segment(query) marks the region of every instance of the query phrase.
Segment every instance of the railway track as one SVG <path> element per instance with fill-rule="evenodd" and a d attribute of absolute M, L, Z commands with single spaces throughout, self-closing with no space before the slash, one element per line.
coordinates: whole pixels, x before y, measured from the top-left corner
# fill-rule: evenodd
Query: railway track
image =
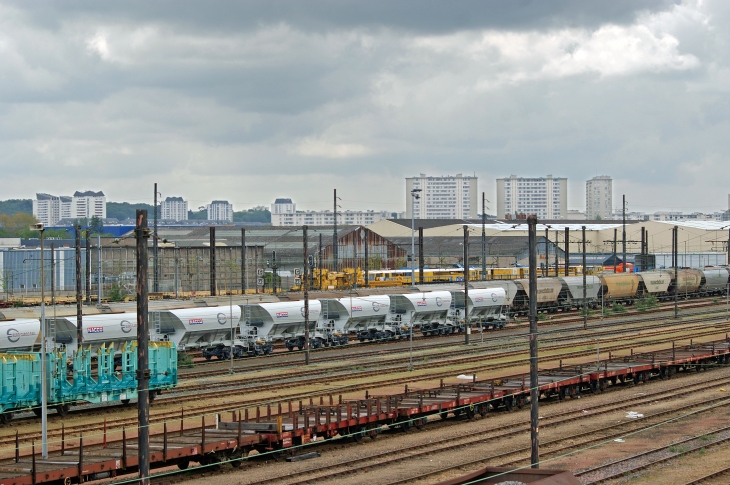
<path fill-rule="evenodd" d="M 379 348 L 375 350 L 360 348 L 336 347 L 340 355 L 330 355 L 334 352 L 321 353 L 314 350 L 310 358 L 310 363 L 329 362 L 341 360 L 374 356 L 384 356 L 404 351 L 409 342 L 405 341 L 391 342 L 394 348 Z M 233 361 L 243 363 L 232 367 L 234 372 L 253 372 L 267 370 L 271 370 L 273 366 L 286 367 L 296 367 L 302 365 L 302 356 L 297 352 L 260 357 L 254 360 Z M 181 379 L 198 378 L 230 374 L 230 362 L 226 361 L 216 362 L 216 369 L 183 369 L 178 372 Z M 591 336 L 603 337 L 610 334 L 609 330 L 596 332 L 595 328 L 608 328 L 615 326 L 624 326 L 636 323 L 661 320 L 668 317 L 662 316 L 652 316 L 629 322 L 622 320 L 612 320 L 601 322 L 598 327 L 595 321 L 591 327 Z M 427 337 L 414 344 L 413 351 L 420 351 L 444 346 L 444 339 L 435 340 L 431 337 Z M 484 338 L 485 343 L 506 341 L 511 339 L 518 340 L 527 338 L 529 332 L 492 335 Z M 696 312 L 684 316 L 683 322 L 695 321 L 700 316 L 707 317 L 714 314 L 720 316 L 724 315 L 724 310 L 713 310 Z M 541 332 L 541 335 L 551 335 L 556 333 L 582 329 L 578 327 Z M 463 337 L 449 336 L 445 343 L 463 344 Z M 285 361 L 273 363 L 273 359 Z M 472 338 L 477 341 L 478 334 Z"/>
<path fill-rule="evenodd" d="M 529 426 L 508 423 L 485 431 L 481 430 L 469 431 L 458 436 L 426 441 L 396 451 L 392 450 L 370 454 L 325 467 L 315 466 L 293 472 L 256 480 L 257 484 L 277 483 L 284 484 L 317 483 L 340 479 L 358 473 L 394 465 L 401 462 L 432 456 L 440 452 L 452 452 L 457 446 L 460 451 L 465 447 L 478 445 L 508 436 L 515 436 L 529 432 Z M 582 406 L 580 410 L 571 410 L 552 413 L 540 419 L 542 429 L 582 420 L 590 420 L 599 415 L 627 409 L 632 406 L 679 398 L 715 388 L 719 384 L 730 382 L 730 376 L 725 375 L 708 381 L 687 385 L 679 385 L 669 389 L 647 393 L 639 397 L 625 399 L 617 403 L 607 403 L 590 406 Z M 696 407 L 696 402 L 677 409 L 659 412 L 640 422 L 625 422 L 599 430 L 609 432 L 596 437 L 596 430 L 588 431 L 580 435 L 571 435 L 570 439 L 587 438 L 579 442 L 560 446 L 567 438 L 541 442 L 542 449 L 554 446 L 545 455 L 561 453 L 587 444 L 599 442 L 656 425 L 655 419 Z M 525 453 L 529 459 L 530 447 L 525 447 L 469 461 L 457 463 L 413 477 L 386 483 L 392 485 L 428 479 L 445 471 L 478 465 L 486 461 L 514 458 L 508 463 L 518 463 L 524 460 Z M 436 418 L 429 421 L 429 429 L 441 430 L 445 426 L 457 426 L 465 420 Z M 174 483 L 175 477 L 155 480 L 155 483 Z M 337 440 L 323 446 L 336 449 L 341 446 Z M 718 403 L 728 399 L 718 397 Z M 729 401 L 721 405 L 730 405 Z"/>
<path fill-rule="evenodd" d="M 217 398 L 221 397 L 234 396 L 238 398 L 235 403 L 208 404 L 184 411 L 182 407 L 178 410 L 163 411 L 151 414 L 150 419 L 151 424 L 161 424 L 168 421 L 177 422 L 182 418 L 189 420 L 216 413 L 247 409 L 253 410 L 263 407 L 265 415 L 270 406 L 282 406 L 291 401 L 310 399 L 333 399 L 335 394 L 351 393 L 365 390 L 413 383 L 419 380 L 430 380 L 453 377 L 455 370 L 451 370 L 420 376 L 414 376 L 410 373 L 374 382 L 344 384 L 314 391 L 298 391 L 278 393 L 277 396 L 263 401 L 259 398 L 249 399 L 241 399 L 245 392 L 252 393 L 269 390 L 271 383 L 258 383 L 254 386 L 247 388 L 222 389 L 214 391 Z M 524 350 L 520 349 L 507 353 L 518 358 L 504 362 L 474 366 L 473 357 L 461 358 L 462 363 L 470 364 L 470 372 L 486 372 L 509 368 L 529 363 L 529 358 L 524 357 Z M 555 346 L 541 348 L 543 356 L 538 359 L 540 363 L 554 362 L 564 359 L 591 356 L 595 355 L 594 350 L 574 351 L 544 355 L 549 352 L 574 347 L 574 342 Z M 106 419 L 105 425 L 109 432 L 118 431 L 124 428 L 132 428 L 136 426 L 136 416 Z M 63 432 L 68 437 L 77 436 L 89 429 L 88 423 L 62 428 L 49 429 L 49 437 L 59 438 Z M 158 401 L 162 402 L 169 400 L 179 403 L 201 401 L 201 394 L 171 396 Z M 654 335 L 663 335 L 662 338 L 651 340 L 647 344 L 655 345 L 674 341 L 676 337 L 660 329 Z M 388 373 L 388 369 L 380 368 L 374 370 L 357 373 L 355 377 L 361 380 L 365 377 L 378 377 Z M 605 352 L 631 349 L 641 344 L 633 341 L 627 344 L 606 345 Z M 18 433 L 17 440 L 24 443 L 39 438 L 40 432 Z M 694 336 L 709 336 L 730 330 L 730 323 L 726 323 L 719 329 L 695 333 Z M 416 369 L 445 367 L 443 362 L 420 363 Z M 333 375 L 325 373 L 318 376 L 312 376 L 310 371 L 307 379 L 317 382 L 322 379 L 332 379 Z M 15 444 L 16 436 L 8 436 L 0 440 L 0 445 Z M 301 381 L 296 383 L 302 386 L 307 384 Z M 641 336 L 650 339 L 651 335 Z M 97 427 L 103 423 L 97 422 Z"/>

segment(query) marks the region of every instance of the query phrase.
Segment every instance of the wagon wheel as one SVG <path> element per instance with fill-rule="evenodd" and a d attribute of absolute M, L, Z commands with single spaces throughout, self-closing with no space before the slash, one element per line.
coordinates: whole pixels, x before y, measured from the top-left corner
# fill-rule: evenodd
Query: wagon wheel
<path fill-rule="evenodd" d="M 60 404 L 55 407 L 56 411 L 59 416 L 64 417 L 68 414 L 70 408 L 70 404 Z"/>
<path fill-rule="evenodd" d="M 362 427 L 358 426 L 352 436 L 353 440 L 358 443 L 362 442 L 364 436 L 364 432 Z"/>
<path fill-rule="evenodd" d="M 0 413 L 0 423 L 4 424 L 8 424 L 12 420 L 13 414 L 12 412 L 2 412 L 4 413 Z"/>
<path fill-rule="evenodd" d="M 411 424 L 411 422 L 409 421 L 405 421 L 401 423 L 400 426 L 401 431 L 406 432 L 408 432 L 410 428 Z"/>
<path fill-rule="evenodd" d="M 523 408 L 525 403 L 524 396 L 521 396 L 517 398 L 517 405 L 518 409 L 522 409 Z"/>
<path fill-rule="evenodd" d="M 605 380 L 601 380 L 600 383 L 599 388 L 600 392 L 604 392 L 607 388 L 607 381 Z"/>
<path fill-rule="evenodd" d="M 422 417 L 424 418 L 416 419 L 413 423 L 418 430 L 422 430 L 425 426 L 427 422 L 427 418 L 426 417 Z"/>
<path fill-rule="evenodd" d="M 443 420 L 447 419 L 448 415 L 448 412 L 446 411 L 441 411 L 439 414 L 440 418 Z"/>
<path fill-rule="evenodd" d="M 511 412 L 513 409 L 513 402 L 512 397 L 507 397 L 509 398 L 504 399 L 504 405 L 508 412 Z"/>
<path fill-rule="evenodd" d="M 368 429 L 368 435 L 373 441 L 377 438 L 380 433 L 380 427 L 376 424 L 372 424 Z"/>
<path fill-rule="evenodd" d="M 558 394 L 559 401 L 564 401 L 566 392 L 565 393 L 565 388 L 560 388 Z"/>
<path fill-rule="evenodd" d="M 469 420 L 473 419 L 475 415 L 474 405 L 472 404 L 470 404 L 465 410 L 466 416 Z"/>
<path fill-rule="evenodd" d="M 479 406 L 479 414 L 483 417 L 484 417 L 488 414 L 489 410 L 489 404 L 485 403 Z"/>
<path fill-rule="evenodd" d="M 34 414 L 38 417 L 41 417 L 42 415 L 42 408 L 40 407 L 34 407 L 32 410 Z"/>

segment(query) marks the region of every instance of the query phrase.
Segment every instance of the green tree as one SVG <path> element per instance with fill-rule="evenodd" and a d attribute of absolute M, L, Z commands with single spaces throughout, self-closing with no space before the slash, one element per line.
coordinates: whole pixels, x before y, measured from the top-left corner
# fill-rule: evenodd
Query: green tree
<path fill-rule="evenodd" d="M 152 221 L 154 214 L 152 205 L 143 203 L 132 204 L 125 202 L 107 202 L 106 206 L 108 218 L 114 218 L 120 221 L 127 219 L 135 219 L 136 215 L 136 210 L 147 210 L 149 220 Z"/>
<path fill-rule="evenodd" d="M 251 209 L 244 211 L 234 212 L 233 217 L 233 222 L 245 222 L 270 223 L 271 221 L 271 215 L 270 211 L 266 210 L 258 210 Z"/>
<path fill-rule="evenodd" d="M 32 214 L 32 199 L 10 199 L 5 201 L 0 201 L 0 214 L 4 214 L 10 216 L 14 215 L 18 213 L 25 213 Z"/>
<path fill-rule="evenodd" d="M 89 228 L 92 234 L 103 234 L 103 223 L 102 219 L 101 219 L 96 216 L 92 216 L 92 217 L 89 222 Z"/>

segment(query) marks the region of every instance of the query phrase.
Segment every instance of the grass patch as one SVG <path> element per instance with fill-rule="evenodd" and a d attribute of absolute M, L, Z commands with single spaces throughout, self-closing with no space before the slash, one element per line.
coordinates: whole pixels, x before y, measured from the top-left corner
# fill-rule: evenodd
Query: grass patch
<path fill-rule="evenodd" d="M 682 453 L 686 451 L 687 450 L 686 448 L 682 446 L 673 445 L 669 447 L 669 451 L 673 453 Z"/>
<path fill-rule="evenodd" d="M 648 294 L 641 298 L 636 301 L 636 305 L 637 311 L 641 312 L 645 312 L 649 309 L 657 307 L 659 304 L 655 296 L 650 294 Z"/>
<path fill-rule="evenodd" d="M 625 313 L 627 310 L 624 306 L 617 303 L 614 303 L 611 309 L 614 313 Z"/>
<path fill-rule="evenodd" d="M 195 366 L 194 362 L 192 358 L 188 353 L 184 352 L 178 352 L 178 367 L 191 368 Z"/>
<path fill-rule="evenodd" d="M 700 440 L 703 441 L 708 441 L 716 439 L 716 435 L 714 434 L 707 434 L 699 437 Z"/>

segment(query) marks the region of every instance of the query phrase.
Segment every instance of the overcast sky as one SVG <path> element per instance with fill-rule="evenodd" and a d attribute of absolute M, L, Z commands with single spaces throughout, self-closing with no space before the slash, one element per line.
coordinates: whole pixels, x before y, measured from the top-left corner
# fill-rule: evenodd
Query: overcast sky
<path fill-rule="evenodd" d="M 151 202 L 154 181 L 163 196 L 184 196 L 194 209 L 216 199 L 227 199 L 239 210 L 272 203 L 275 197 L 291 197 L 301 210 L 330 208 L 333 188 L 338 189 L 343 209 L 405 210 L 405 176 L 476 173 L 495 213 L 495 177 L 555 175 L 569 178 L 569 208 L 585 210 L 585 179 L 600 174 L 614 178 L 614 207 L 625 192 L 630 210 L 727 210 L 730 187 L 730 3 L 726 1 L 539 0 L 469 1 L 185 1 L 0 1 L 0 199 L 33 197 L 36 191 L 65 195 L 78 190 L 103 190 L 110 201 Z"/>

